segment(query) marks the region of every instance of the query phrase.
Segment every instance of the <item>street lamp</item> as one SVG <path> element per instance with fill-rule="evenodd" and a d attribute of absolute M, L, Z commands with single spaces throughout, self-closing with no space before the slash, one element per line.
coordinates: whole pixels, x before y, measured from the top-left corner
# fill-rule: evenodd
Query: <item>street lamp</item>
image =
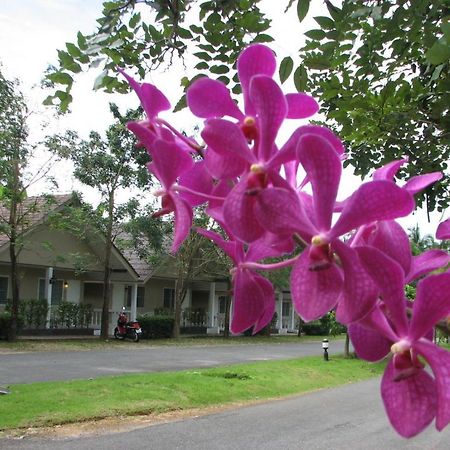
<path fill-rule="evenodd" d="M 324 361 L 328 361 L 329 359 L 328 350 L 329 346 L 329 342 L 328 339 L 324 338 L 322 342 L 322 347 L 324 351 L 324 356 L 323 354 Z"/>

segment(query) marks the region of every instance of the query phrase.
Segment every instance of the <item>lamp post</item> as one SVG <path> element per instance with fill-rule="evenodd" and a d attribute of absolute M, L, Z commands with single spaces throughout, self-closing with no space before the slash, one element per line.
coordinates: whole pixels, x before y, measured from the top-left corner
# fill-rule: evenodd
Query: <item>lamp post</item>
<path fill-rule="evenodd" d="M 324 338 L 322 342 L 322 349 L 324 350 L 324 354 L 323 355 L 324 361 L 328 361 L 329 359 L 328 350 L 329 346 L 329 342 L 328 339 Z"/>

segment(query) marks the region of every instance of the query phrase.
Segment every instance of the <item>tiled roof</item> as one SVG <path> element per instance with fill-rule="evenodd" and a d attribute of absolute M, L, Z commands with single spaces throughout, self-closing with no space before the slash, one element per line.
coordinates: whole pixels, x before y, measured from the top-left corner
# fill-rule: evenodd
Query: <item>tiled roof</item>
<path fill-rule="evenodd" d="M 73 198 L 72 194 L 67 194 L 65 195 L 54 195 L 30 197 L 26 198 L 19 206 L 18 211 L 19 216 L 24 216 L 24 218 L 21 222 L 21 232 L 25 231 L 39 223 L 41 223 L 49 213 L 55 210 L 63 205 Z M 8 220 L 9 216 L 9 210 L 0 204 L 0 219 Z M 8 237 L 0 232 L 0 246 L 4 245 L 8 241 Z"/>

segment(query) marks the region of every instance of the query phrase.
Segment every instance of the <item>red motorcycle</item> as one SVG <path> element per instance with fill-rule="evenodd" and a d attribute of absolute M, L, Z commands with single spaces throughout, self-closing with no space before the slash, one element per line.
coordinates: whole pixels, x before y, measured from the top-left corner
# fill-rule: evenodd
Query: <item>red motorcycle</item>
<path fill-rule="evenodd" d="M 138 342 L 142 331 L 139 322 L 135 321 L 128 321 L 128 317 L 125 311 L 125 307 L 123 307 L 118 317 L 117 326 L 114 331 L 114 337 L 119 340 L 123 340 L 126 338 L 131 338 L 134 342 Z"/>

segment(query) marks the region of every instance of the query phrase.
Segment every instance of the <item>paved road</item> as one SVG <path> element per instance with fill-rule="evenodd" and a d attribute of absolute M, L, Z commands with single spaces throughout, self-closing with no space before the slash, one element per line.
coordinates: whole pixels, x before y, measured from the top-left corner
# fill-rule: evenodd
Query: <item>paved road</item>
<path fill-rule="evenodd" d="M 69 352 L 42 352 L 15 354 L 0 354 L 0 386 L 7 386 L 11 384 L 74 379 L 83 379 L 101 376 L 143 372 L 182 370 L 192 368 L 210 367 L 227 364 L 249 362 L 263 360 L 275 360 L 322 354 L 321 342 L 306 342 L 302 343 L 234 345 L 207 346 L 173 347 L 155 347 L 147 348 L 136 346 L 136 350 L 112 350 Z M 344 346 L 344 341 L 335 341 L 330 344 L 330 355 L 343 352 Z"/>
<path fill-rule="evenodd" d="M 155 450 L 254 450 L 272 450 L 277 449 L 292 450 L 449 450 L 450 428 L 439 434 L 431 427 L 418 437 L 411 440 L 402 439 L 388 426 L 379 395 L 379 380 L 375 379 L 330 390 L 326 390 L 289 399 L 232 410 L 216 414 L 169 423 L 154 425 L 129 432 L 93 437 L 73 438 L 56 441 L 26 438 L 21 440 L 0 439 L 0 449 L 5 450 L 81 450 L 85 449 L 110 450 L 129 448 Z"/>

